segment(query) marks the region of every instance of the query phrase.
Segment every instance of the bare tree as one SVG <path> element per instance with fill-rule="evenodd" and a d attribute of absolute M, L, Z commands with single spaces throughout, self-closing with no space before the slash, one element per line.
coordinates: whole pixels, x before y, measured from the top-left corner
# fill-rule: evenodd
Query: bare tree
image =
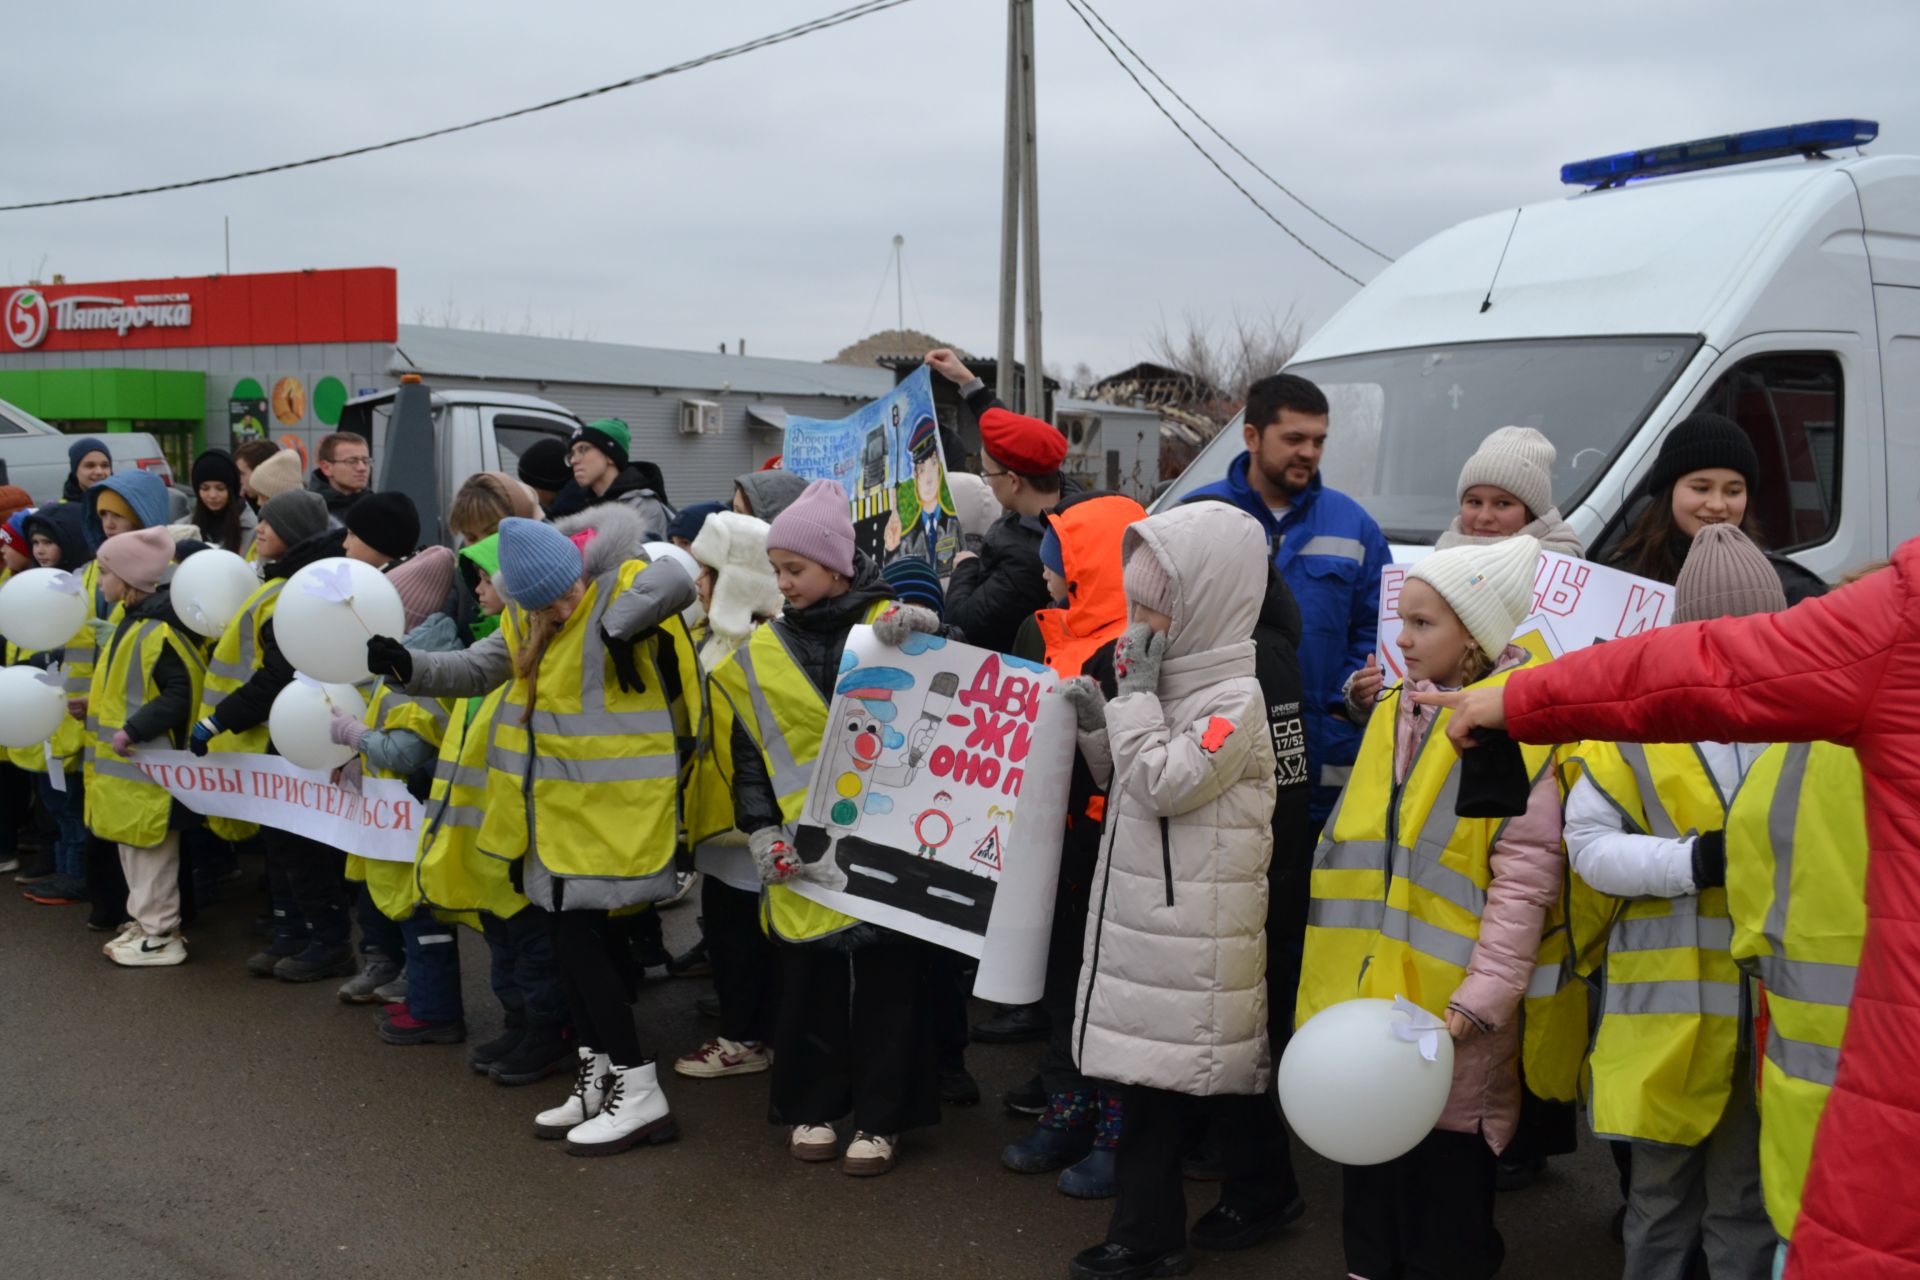
<path fill-rule="evenodd" d="M 1251 318 L 1236 312 L 1228 323 L 1219 327 L 1207 315 L 1185 312 L 1177 334 L 1163 319 L 1146 341 L 1150 360 L 1178 372 L 1186 384 L 1177 407 L 1223 426 L 1241 407 L 1250 384 L 1280 370 L 1299 347 L 1302 326 L 1291 306 L 1283 313 L 1268 312 Z"/>
<path fill-rule="evenodd" d="M 450 293 L 436 308 L 418 304 L 414 310 L 413 322 L 417 325 L 528 336 L 552 337 L 573 340 L 593 341 L 596 333 L 591 326 L 582 328 L 569 319 L 564 325 L 536 318 L 529 301 L 519 321 L 492 321 L 484 306 L 468 314 Z"/>

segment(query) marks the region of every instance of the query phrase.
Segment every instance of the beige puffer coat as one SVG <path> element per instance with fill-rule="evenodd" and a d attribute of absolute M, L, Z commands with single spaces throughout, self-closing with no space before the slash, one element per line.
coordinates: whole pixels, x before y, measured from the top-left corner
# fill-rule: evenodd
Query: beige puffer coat
<path fill-rule="evenodd" d="M 1158 693 L 1124 695 L 1108 703 L 1105 729 L 1081 734 L 1081 747 L 1100 782 L 1110 785 L 1102 852 L 1095 873 L 1076 1007 L 1074 1051 L 1081 1070 L 1095 1078 L 1204 1096 L 1263 1092 L 1270 1078 L 1265 991 L 1267 888 L 1276 769 L 1255 667 L 1253 633 L 1268 580 L 1265 537 L 1255 520 L 1225 503 L 1200 503 L 1151 517 L 1127 528 L 1122 554 L 1157 556 L 1174 584 L 1173 618 Z"/>

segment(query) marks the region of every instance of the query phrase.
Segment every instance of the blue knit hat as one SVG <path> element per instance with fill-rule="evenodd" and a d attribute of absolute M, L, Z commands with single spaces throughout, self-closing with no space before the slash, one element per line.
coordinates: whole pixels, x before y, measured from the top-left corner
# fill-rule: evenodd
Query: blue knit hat
<path fill-rule="evenodd" d="M 669 539 L 684 539 L 690 543 L 697 538 L 708 517 L 730 508 L 720 502 L 700 502 L 682 508 L 669 522 L 667 530 Z"/>
<path fill-rule="evenodd" d="M 1063 550 L 1057 531 L 1049 520 L 1039 548 L 1039 556 L 1044 567 L 1061 577 L 1065 577 Z"/>
<path fill-rule="evenodd" d="M 581 550 L 573 541 L 546 522 L 508 516 L 498 527 L 499 583 L 505 595 L 524 610 L 543 609 L 566 594 L 581 578 L 583 567 Z"/>
<path fill-rule="evenodd" d="M 78 465 L 89 453 L 98 452 L 111 458 L 111 452 L 107 445 L 96 437 L 87 436 L 76 439 L 69 447 L 70 469 L 77 469 Z"/>
<path fill-rule="evenodd" d="M 892 587 L 895 597 L 903 603 L 920 605 L 929 609 L 944 620 L 944 597 L 938 577 L 929 561 L 916 557 L 901 557 L 887 563 L 882 567 L 882 578 Z"/>

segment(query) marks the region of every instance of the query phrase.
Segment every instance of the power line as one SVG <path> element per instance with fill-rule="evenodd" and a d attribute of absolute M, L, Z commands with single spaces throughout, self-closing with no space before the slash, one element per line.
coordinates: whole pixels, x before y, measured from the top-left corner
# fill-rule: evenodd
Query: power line
<path fill-rule="evenodd" d="M 835 27 L 908 2 L 904 0 L 865 0 L 858 4 L 746 42 L 610 84 L 468 122 L 382 142 L 305 159 L 215 176 L 107 193 L 0 206 L 0 213 L 100 202 L 206 186 L 307 167 L 391 149 L 465 131 L 567 105 L 671 76 Z"/>
<path fill-rule="evenodd" d="M 1394 261 L 1393 257 L 1365 242 L 1320 212 L 1270 174 L 1229 139 L 1163 78 L 1111 25 L 1088 0 L 1078 1 L 1141 67 L 1203 126 L 1240 158 L 1276 188 L 1326 225 L 1357 245 L 1387 262 Z"/>
<path fill-rule="evenodd" d="M 1310 254 L 1334 271 L 1363 288 L 1366 282 L 1346 270 L 1311 245 L 1270 210 L 1220 163 L 1160 101 L 1093 24 L 1076 0 L 1064 0 L 1093 36 L 1156 108 L 1194 149 L 1251 204 L 1270 221 Z"/>

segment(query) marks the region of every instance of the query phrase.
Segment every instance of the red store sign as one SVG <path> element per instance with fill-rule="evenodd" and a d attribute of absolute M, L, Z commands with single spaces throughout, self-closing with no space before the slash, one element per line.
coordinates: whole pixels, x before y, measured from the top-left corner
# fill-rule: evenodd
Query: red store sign
<path fill-rule="evenodd" d="M 0 288 L 0 356 L 10 353 L 395 341 L 397 334 L 396 272 L 391 268 L 350 269 Z"/>

